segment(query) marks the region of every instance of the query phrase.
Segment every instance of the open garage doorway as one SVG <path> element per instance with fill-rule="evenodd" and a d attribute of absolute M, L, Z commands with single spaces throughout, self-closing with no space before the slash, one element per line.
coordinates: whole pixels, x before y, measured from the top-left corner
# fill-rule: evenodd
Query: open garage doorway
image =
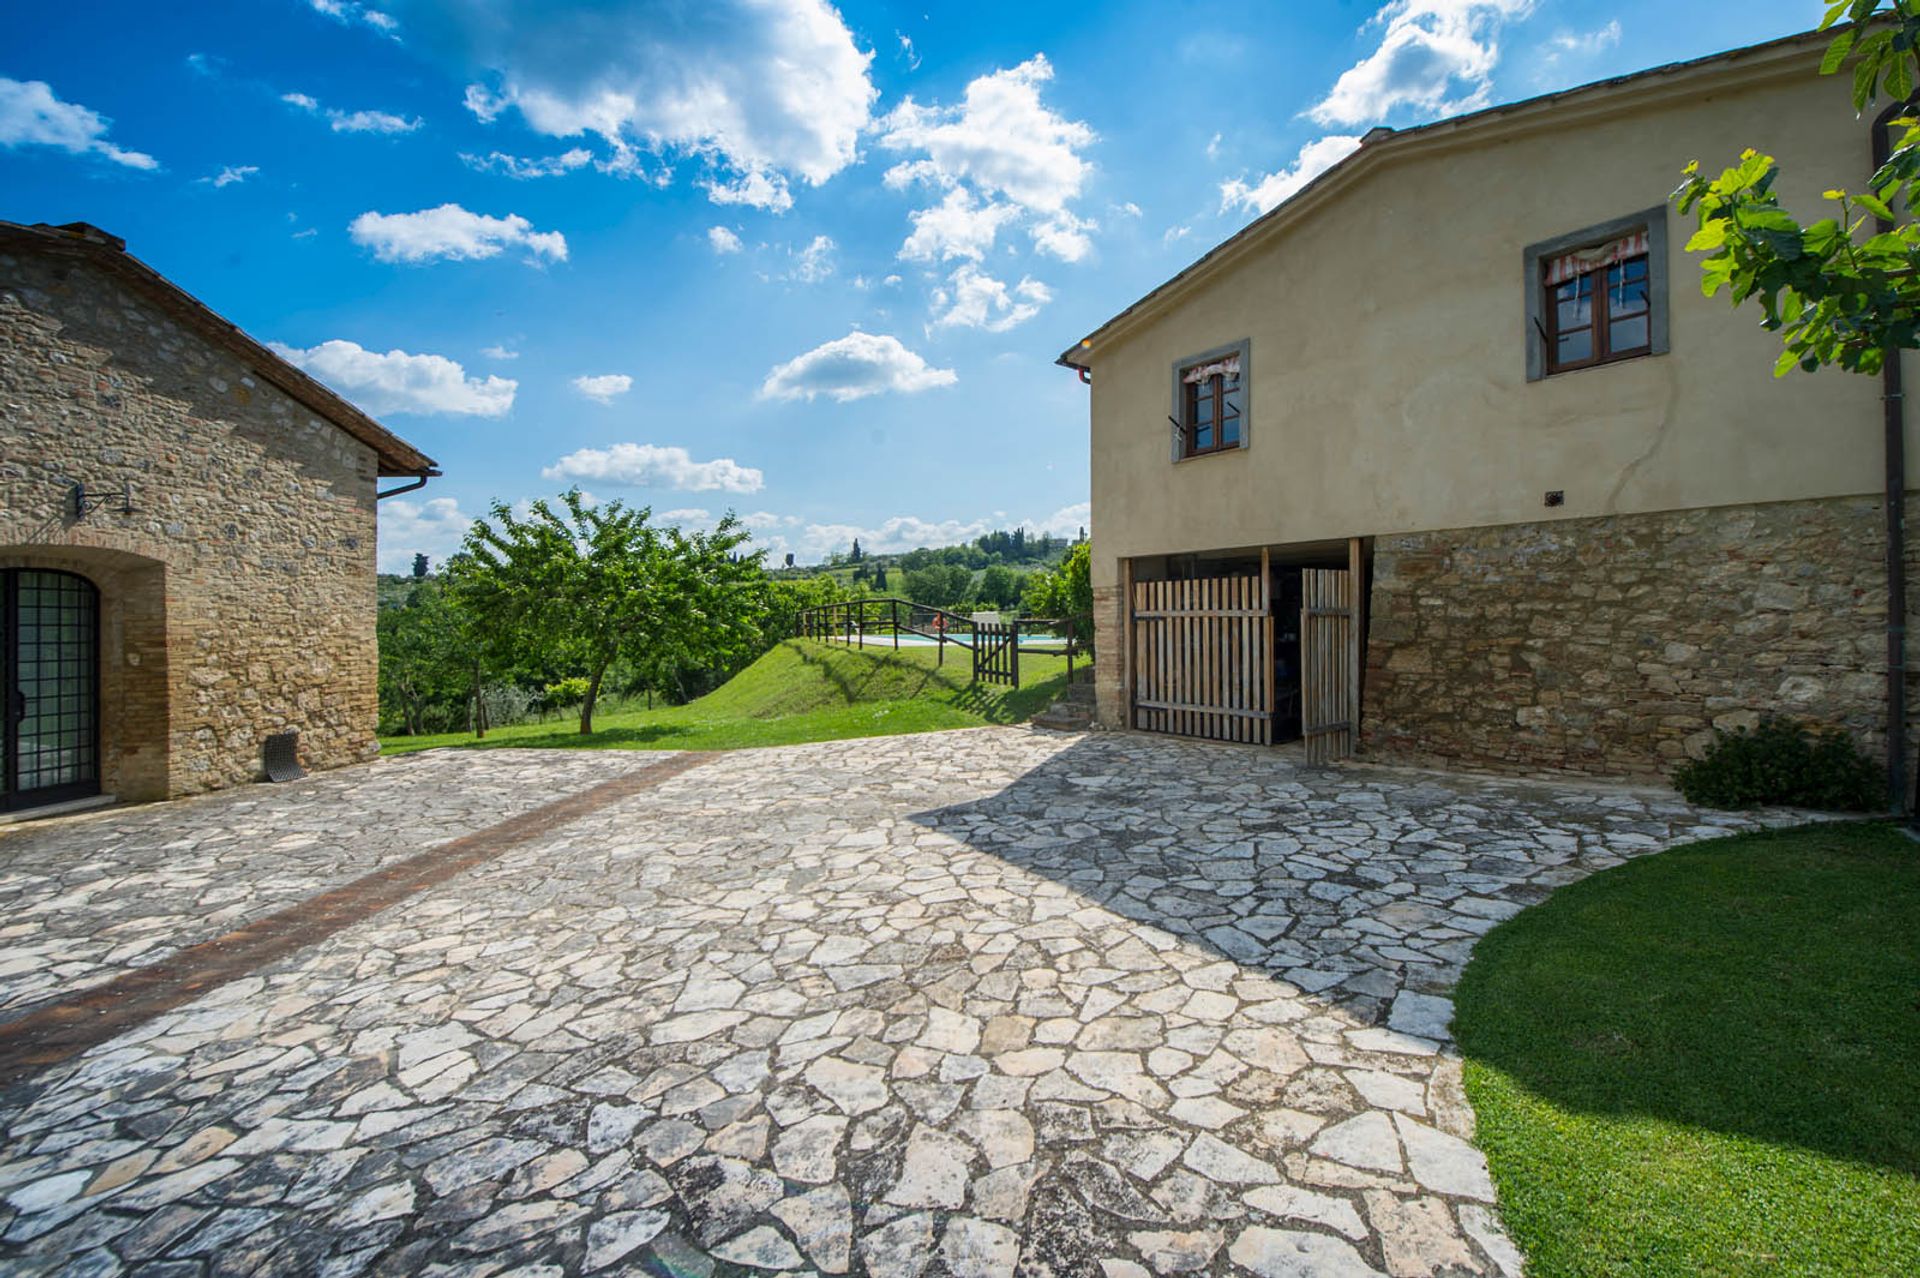
<path fill-rule="evenodd" d="M 1310 761 L 1324 761 L 1351 755 L 1358 732 L 1367 563 L 1364 542 L 1356 540 L 1202 554 L 1144 557 L 1128 561 L 1126 637 L 1128 696 L 1132 726 L 1145 730 L 1218 740 L 1271 745 L 1300 740 Z"/>

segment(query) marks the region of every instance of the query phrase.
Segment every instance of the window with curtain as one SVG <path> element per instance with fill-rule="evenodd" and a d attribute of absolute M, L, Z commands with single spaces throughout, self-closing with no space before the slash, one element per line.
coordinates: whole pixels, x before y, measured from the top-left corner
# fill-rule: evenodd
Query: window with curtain
<path fill-rule="evenodd" d="M 1653 354 L 1652 297 L 1648 232 L 1643 229 L 1592 246 L 1544 259 L 1542 313 L 1546 373 L 1553 374 Z"/>
<path fill-rule="evenodd" d="M 1182 389 L 1182 456 L 1190 457 L 1239 448 L 1242 442 L 1242 359 L 1237 353 L 1181 368 L 1179 381 Z"/>

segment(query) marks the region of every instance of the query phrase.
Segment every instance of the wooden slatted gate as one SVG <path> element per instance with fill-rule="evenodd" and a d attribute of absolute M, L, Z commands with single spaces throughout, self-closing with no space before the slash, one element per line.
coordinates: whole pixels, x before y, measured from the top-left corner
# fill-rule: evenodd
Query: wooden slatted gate
<path fill-rule="evenodd" d="M 1321 764 L 1353 754 L 1359 684 L 1357 625 L 1354 589 L 1356 574 L 1348 571 L 1307 569 L 1302 573 L 1301 661 L 1302 667 L 1302 733 L 1308 762 Z"/>
<path fill-rule="evenodd" d="M 1019 683 L 1019 633 L 1017 623 L 1007 624 L 980 622 L 974 624 L 973 672 L 975 681 L 1001 684 L 1017 687 Z"/>
<path fill-rule="evenodd" d="M 1273 634 L 1268 574 L 1138 583 L 1132 584 L 1132 701 L 1134 725 L 1141 729 L 1227 741 L 1272 744 L 1274 731 Z"/>

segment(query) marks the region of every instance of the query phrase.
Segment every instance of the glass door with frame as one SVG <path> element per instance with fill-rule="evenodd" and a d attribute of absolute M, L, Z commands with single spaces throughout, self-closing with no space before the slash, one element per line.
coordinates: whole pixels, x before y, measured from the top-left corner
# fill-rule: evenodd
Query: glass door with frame
<path fill-rule="evenodd" d="M 87 579 L 65 572 L 24 569 L 0 570 L 0 692 L 4 693 L 4 731 L 0 744 L 0 809 L 11 811 L 91 796 L 99 792 L 98 679 L 98 591 Z"/>

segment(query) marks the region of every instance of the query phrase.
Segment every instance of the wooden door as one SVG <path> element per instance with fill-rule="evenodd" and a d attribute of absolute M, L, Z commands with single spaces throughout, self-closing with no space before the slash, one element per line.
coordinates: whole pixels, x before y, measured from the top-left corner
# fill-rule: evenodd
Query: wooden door
<path fill-rule="evenodd" d="M 1354 751 L 1359 685 L 1358 652 L 1358 621 L 1354 595 L 1356 574 L 1343 570 L 1306 569 L 1302 574 L 1301 658 L 1303 739 L 1308 762 L 1322 763 L 1350 756 Z"/>
<path fill-rule="evenodd" d="M 1131 667 L 1133 724 L 1144 730 L 1246 743 L 1272 744 L 1274 719 L 1273 636 L 1270 595 L 1266 576 L 1232 576 L 1179 581 L 1135 582 L 1131 589 Z"/>

